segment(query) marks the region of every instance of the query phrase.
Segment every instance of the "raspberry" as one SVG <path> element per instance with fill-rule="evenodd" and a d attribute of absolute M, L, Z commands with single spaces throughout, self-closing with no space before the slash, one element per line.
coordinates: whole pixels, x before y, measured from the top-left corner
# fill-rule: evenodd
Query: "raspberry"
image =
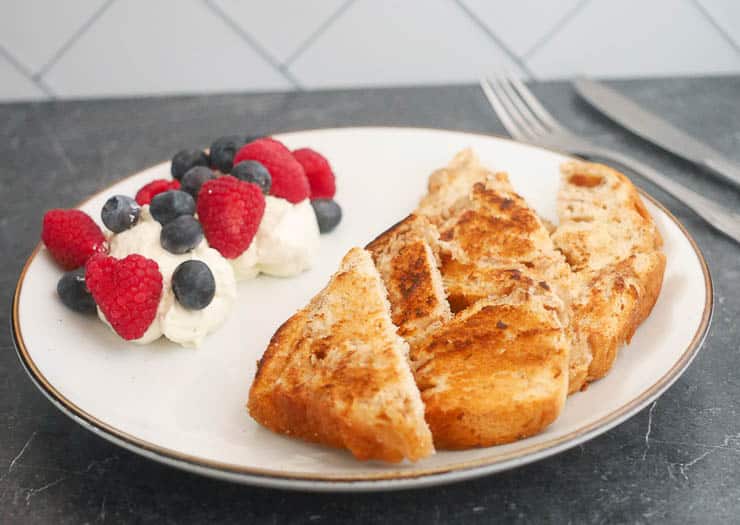
<path fill-rule="evenodd" d="M 299 202 L 310 196 L 310 187 L 303 168 L 283 144 L 271 138 L 262 138 L 254 141 L 242 147 L 237 153 L 234 159 L 234 165 L 245 160 L 256 160 L 266 167 L 272 178 L 271 192 L 273 196 L 284 198 L 293 203 Z"/>
<path fill-rule="evenodd" d="M 135 198 L 136 202 L 141 206 L 150 203 L 153 197 L 160 193 L 170 190 L 175 190 L 180 188 L 180 184 L 178 180 L 174 179 L 169 180 L 167 179 L 157 179 L 147 184 L 137 191 Z"/>
<path fill-rule="evenodd" d="M 271 144 L 277 149 L 279 149 L 288 152 L 290 151 L 283 143 L 274 138 L 269 136 L 265 136 L 257 139 L 255 140 L 261 140 L 267 142 Z"/>
<path fill-rule="evenodd" d="M 91 217 L 79 210 L 73 209 L 69 210 L 53 209 L 44 214 L 41 236 L 42 241 L 58 264 L 66 270 L 72 270 L 84 265 L 90 256 L 96 253 L 105 253 L 107 249 L 106 240 L 100 228 Z"/>
<path fill-rule="evenodd" d="M 232 176 L 223 176 L 204 183 L 200 190 L 197 205 L 197 213 L 209 245 L 219 251 L 224 257 L 234 259 L 247 250 L 257 231 L 265 210 L 265 199 L 260 188 L 255 184 L 242 181 Z"/>
<path fill-rule="evenodd" d="M 132 254 L 120 260 L 100 254 L 90 258 L 86 266 L 86 284 L 98 306 L 114 330 L 125 340 L 133 340 L 142 337 L 156 316 L 163 287 L 163 279 L 156 262 L 137 254 Z"/>
<path fill-rule="evenodd" d="M 302 166 L 308 179 L 310 186 L 310 199 L 332 199 L 336 191 L 334 174 L 326 158 L 317 152 L 309 148 L 304 148 L 293 151 L 293 156 Z"/>

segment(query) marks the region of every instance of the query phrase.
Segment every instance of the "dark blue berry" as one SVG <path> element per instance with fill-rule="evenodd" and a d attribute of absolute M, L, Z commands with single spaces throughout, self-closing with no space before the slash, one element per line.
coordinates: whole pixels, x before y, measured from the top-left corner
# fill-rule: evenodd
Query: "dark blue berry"
<path fill-rule="evenodd" d="M 86 287 L 84 275 L 84 270 L 77 270 L 77 271 L 65 273 L 58 282 L 57 287 L 57 292 L 63 304 L 74 311 L 87 314 L 96 312 L 96 305 L 92 296 Z"/>
<path fill-rule="evenodd" d="M 223 173 L 227 174 L 231 172 L 234 157 L 237 151 L 244 145 L 244 140 L 239 136 L 233 135 L 218 138 L 210 145 L 210 164 L 213 169 L 217 169 Z"/>
<path fill-rule="evenodd" d="M 197 166 L 192 168 L 185 174 L 181 180 L 181 190 L 187 192 L 196 200 L 199 191 L 203 183 L 214 178 L 213 172 L 208 168 L 201 166 Z"/>
<path fill-rule="evenodd" d="M 203 238 L 203 231 L 201 225 L 195 218 L 190 215 L 182 215 L 167 223 L 163 226 L 160 235 L 160 242 L 163 248 L 169 252 L 175 254 L 181 254 L 189 252 L 200 244 Z"/>
<path fill-rule="evenodd" d="M 238 163 L 232 170 L 232 176 L 244 181 L 257 184 L 265 195 L 269 194 L 272 180 L 269 172 L 262 163 L 252 160 L 246 160 Z"/>
<path fill-rule="evenodd" d="M 191 216 L 195 213 L 196 207 L 195 201 L 189 193 L 179 190 L 170 190 L 158 194 L 153 197 L 150 203 L 149 211 L 153 218 L 163 225 L 171 221 L 180 216 L 187 215 Z"/>
<path fill-rule="evenodd" d="M 117 195 L 110 198 L 104 205 L 101 212 L 101 217 L 103 222 L 108 229 L 115 233 L 120 233 L 134 226 L 138 221 L 140 214 L 140 207 L 135 200 L 128 196 L 122 195 Z"/>
<path fill-rule="evenodd" d="M 339 223 L 342 217 L 342 210 L 336 201 L 329 199 L 315 199 L 310 201 L 315 213 L 319 227 L 320 233 L 327 233 L 333 230 Z"/>
<path fill-rule="evenodd" d="M 188 170 L 195 166 L 209 166 L 209 158 L 207 154 L 200 150 L 195 150 L 185 149 L 176 153 L 172 159 L 171 166 L 171 173 L 174 178 L 180 180 Z"/>
<path fill-rule="evenodd" d="M 216 285 L 214 277 L 210 269 L 204 262 L 197 260 L 189 260 L 180 264 L 175 270 L 172 276 L 172 286 L 174 294 L 179 303 L 185 308 L 189 310 L 199 310 L 208 306 L 214 298 L 216 289 Z"/>

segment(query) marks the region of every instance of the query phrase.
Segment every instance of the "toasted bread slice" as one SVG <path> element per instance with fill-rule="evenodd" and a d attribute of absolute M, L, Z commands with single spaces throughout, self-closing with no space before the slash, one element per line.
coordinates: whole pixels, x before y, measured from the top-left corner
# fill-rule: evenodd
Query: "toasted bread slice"
<path fill-rule="evenodd" d="M 438 225 L 440 232 L 440 257 L 443 282 L 452 311 L 457 312 L 486 297 L 503 297 L 520 288 L 539 295 L 552 289 L 556 294 L 547 296 L 552 307 L 557 309 L 571 341 L 569 376 L 571 393 L 583 387 L 591 360 L 590 351 L 585 341 L 577 337 L 569 322 L 571 294 L 575 285 L 572 272 L 561 253 L 554 246 L 547 227 L 521 197 L 514 192 L 505 173 L 493 174 L 482 168 L 474 154 L 467 150 L 458 154 L 446 169 L 433 173 L 430 179 L 430 196 L 423 198 L 418 213 L 438 213 L 432 220 Z M 461 187 L 472 182 L 465 197 L 460 197 Z"/>
<path fill-rule="evenodd" d="M 445 287 L 450 297 L 457 293 L 456 288 L 464 284 L 467 291 L 453 301 L 458 303 L 477 286 L 485 287 L 487 283 L 481 278 L 476 284 L 463 274 L 465 269 L 485 268 L 521 269 L 537 278 L 549 280 L 567 290 L 571 273 L 561 254 L 555 249 L 546 226 L 522 198 L 514 192 L 506 173 L 494 173 L 481 166 L 479 159 L 472 150 L 467 149 L 458 153 L 445 168 L 435 171 L 429 178 L 429 192 L 421 201 L 416 213 L 425 216 L 439 228 L 439 253 Z M 485 290 L 480 289 L 478 293 L 473 293 L 470 300 L 453 309 L 458 310 L 469 305 L 480 296 L 486 296 Z"/>
<path fill-rule="evenodd" d="M 458 314 L 449 322 L 427 336 L 425 340 L 412 349 L 411 358 L 415 368 L 415 377 L 426 407 L 426 419 L 433 433 L 435 445 L 440 448 L 455 449 L 502 444 L 536 434 L 555 420 L 562 410 L 568 387 L 568 363 L 569 345 L 557 314 L 542 297 L 518 291 L 505 297 L 483 299 Z"/>
<path fill-rule="evenodd" d="M 397 333 L 391 319 L 385 288 L 368 252 L 355 247 L 345 256 L 338 271 L 323 290 L 304 308 L 283 324 L 273 337 L 258 367 L 258 371 L 250 391 L 248 407 L 253 418 L 273 431 L 336 447 L 348 448 L 358 459 L 376 459 L 397 462 L 405 458 L 414 461 L 434 453 L 432 437 L 424 418 L 424 408 L 407 360 L 408 345 Z"/>
<path fill-rule="evenodd" d="M 461 285 L 471 287 L 464 301 L 475 303 L 452 319 L 434 254 L 440 247 L 436 228 L 424 217 L 411 215 L 378 237 L 368 246 L 388 289 L 394 318 L 410 345 L 415 377 L 420 388 L 430 388 L 426 414 L 436 445 L 443 448 L 462 448 L 502 443 L 539 432 L 559 414 L 567 386 L 568 347 L 563 344 L 563 331 L 558 316 L 563 305 L 544 282 L 536 283 L 516 269 L 471 266 L 471 271 L 488 283 L 483 289 L 470 278 Z M 526 335 L 519 334 L 519 328 L 505 328 L 506 322 L 516 323 Z M 502 333 L 506 340 L 506 348 L 502 347 Z M 521 362 L 525 365 L 514 372 Z"/>
<path fill-rule="evenodd" d="M 586 380 L 591 381 L 604 376 L 610 369 L 621 345 L 629 341 L 637 328 L 649 314 L 660 292 L 665 266 L 665 255 L 661 252 L 662 239 L 651 217 L 634 186 L 624 175 L 604 165 L 578 161 L 572 161 L 561 166 L 562 184 L 558 199 L 559 224 L 552 235 L 555 244 L 562 252 L 573 269 L 581 291 L 572 300 L 574 330 L 580 339 L 589 346 L 592 357 Z"/>
<path fill-rule="evenodd" d="M 499 190 L 513 192 L 507 175 L 501 172 L 497 173 L 489 170 L 482 166 L 477 156 L 472 149 L 468 148 L 457 153 L 447 166 L 436 171 L 431 174 L 428 181 L 428 191 L 418 206 L 417 213 L 428 217 L 434 224 L 446 219 L 459 208 L 465 206 L 469 197 L 470 190 L 475 183 L 484 183 Z"/>
<path fill-rule="evenodd" d="M 586 272 L 591 276 L 605 267 L 625 259 L 636 253 L 649 253 L 661 251 L 662 239 L 653 220 L 634 186 L 626 176 L 605 165 L 580 161 L 572 161 L 561 165 L 562 183 L 558 198 L 559 224 L 553 234 L 553 240 L 576 272 Z"/>
<path fill-rule="evenodd" d="M 493 269 L 518 270 L 529 275 L 536 281 L 544 281 L 549 286 L 554 286 L 561 296 L 566 296 L 572 274 L 563 257 L 555 248 L 547 230 L 536 214 L 521 197 L 512 192 L 503 192 L 487 184 L 475 183 L 470 193 L 468 204 L 440 224 L 441 258 L 444 282 L 450 296 L 456 293 L 460 284 L 469 280 L 466 269 Z M 489 283 L 479 279 L 482 294 Z"/>
<path fill-rule="evenodd" d="M 377 268 L 386 286 L 391 306 L 392 320 L 398 328 L 398 332 L 412 347 L 429 332 L 451 318 L 451 313 L 442 282 L 435 253 L 438 235 L 436 228 L 424 216 L 410 215 L 380 235 L 366 247 L 372 255 Z"/>

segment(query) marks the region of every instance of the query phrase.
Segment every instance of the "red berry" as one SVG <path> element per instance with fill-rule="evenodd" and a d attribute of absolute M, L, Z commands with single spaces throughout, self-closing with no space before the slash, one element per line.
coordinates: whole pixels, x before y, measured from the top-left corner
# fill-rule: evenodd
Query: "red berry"
<path fill-rule="evenodd" d="M 180 189 L 180 182 L 176 179 L 157 179 L 147 184 L 138 190 L 135 197 L 136 202 L 141 206 L 150 203 L 153 197 L 160 193 L 167 192 L 165 191 Z"/>
<path fill-rule="evenodd" d="M 272 137 L 268 136 L 260 138 L 256 140 L 260 140 L 271 143 L 277 149 L 279 149 L 285 151 L 290 151 L 283 143 Z"/>
<path fill-rule="evenodd" d="M 90 258 L 86 266 L 86 284 L 98 306 L 114 330 L 125 340 L 133 340 L 142 337 L 155 318 L 163 288 L 163 279 L 156 262 L 137 254 L 133 254 L 119 260 L 109 256 L 99 255 Z"/>
<path fill-rule="evenodd" d="M 234 165 L 245 160 L 254 160 L 262 163 L 269 172 L 272 179 L 271 194 L 277 197 L 284 198 L 293 203 L 299 202 L 309 197 L 310 193 L 310 187 L 303 168 L 283 144 L 271 138 L 262 138 L 247 144 L 238 151 L 234 159 Z"/>
<path fill-rule="evenodd" d="M 96 253 L 105 253 L 107 249 L 106 240 L 100 228 L 91 217 L 79 210 L 74 209 L 68 210 L 54 209 L 45 213 L 42 226 L 41 239 L 57 263 L 65 270 L 72 270 L 84 265 L 90 256 Z"/>
<path fill-rule="evenodd" d="M 226 258 L 236 258 L 248 249 L 257 231 L 265 210 L 265 198 L 260 188 L 255 184 L 242 181 L 232 176 L 223 176 L 204 183 L 198 194 L 197 209 L 198 217 L 209 245 L 220 252 Z"/>
<path fill-rule="evenodd" d="M 314 150 L 307 148 L 304 148 L 293 151 L 293 156 L 302 166 L 308 179 L 310 186 L 310 199 L 333 199 L 336 191 L 334 174 L 326 158 Z"/>

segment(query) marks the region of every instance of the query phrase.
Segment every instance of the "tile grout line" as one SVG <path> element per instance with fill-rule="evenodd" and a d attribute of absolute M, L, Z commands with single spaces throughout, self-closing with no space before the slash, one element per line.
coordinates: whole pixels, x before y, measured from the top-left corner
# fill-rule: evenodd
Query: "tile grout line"
<path fill-rule="evenodd" d="M 697 0 L 693 0 L 692 2 L 697 10 L 702 14 L 730 45 L 734 48 L 736 52 L 740 53 L 740 43 L 736 42 L 732 36 L 719 24 L 711 13 Z"/>
<path fill-rule="evenodd" d="M 14 69 L 43 92 L 50 99 L 55 100 L 57 97 L 53 90 L 40 79 L 35 78 L 31 71 L 17 59 L 0 43 L 0 55 L 8 61 Z"/>
<path fill-rule="evenodd" d="M 52 56 L 33 76 L 36 79 L 41 79 L 66 53 L 87 31 L 113 3 L 116 0 L 108 0 L 96 10 L 62 45 Z"/>
<path fill-rule="evenodd" d="M 293 51 L 283 63 L 283 67 L 287 68 L 309 48 L 320 36 L 324 34 L 329 27 L 341 16 L 342 16 L 355 1 L 356 0 L 347 0 L 338 8 L 313 32 Z"/>
<path fill-rule="evenodd" d="M 488 26 L 480 20 L 476 14 L 464 4 L 462 0 L 455 0 L 455 2 L 462 11 L 497 45 L 531 80 L 537 80 L 536 75 L 530 69 L 521 57 L 514 53 Z"/>
<path fill-rule="evenodd" d="M 590 1 L 591 0 L 582 0 L 572 8 L 558 21 L 554 25 L 551 29 L 547 32 L 522 55 L 523 60 L 527 60 L 562 30 Z"/>
<path fill-rule="evenodd" d="M 272 57 L 270 53 L 259 44 L 253 36 L 243 29 L 237 24 L 217 5 L 210 0 L 203 0 L 203 2 L 210 11 L 219 18 L 260 56 L 266 62 L 282 75 L 294 88 L 300 91 L 304 89 L 299 80 L 283 65 L 279 61 Z"/>

